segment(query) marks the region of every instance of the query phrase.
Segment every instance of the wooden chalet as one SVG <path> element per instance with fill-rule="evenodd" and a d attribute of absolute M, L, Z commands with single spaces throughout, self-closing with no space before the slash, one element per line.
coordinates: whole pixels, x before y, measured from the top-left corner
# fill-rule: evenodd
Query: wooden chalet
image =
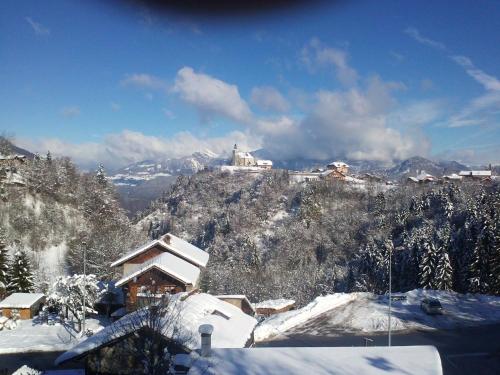
<path fill-rule="evenodd" d="M 209 257 L 208 253 L 185 241 L 169 233 L 125 255 L 110 265 L 114 267 L 122 267 L 122 278 L 115 283 L 116 287 L 122 287 L 124 292 L 126 311 L 134 311 L 147 298 L 151 298 L 151 293 L 156 294 L 186 292 L 197 288 L 201 270 L 205 268 Z"/>

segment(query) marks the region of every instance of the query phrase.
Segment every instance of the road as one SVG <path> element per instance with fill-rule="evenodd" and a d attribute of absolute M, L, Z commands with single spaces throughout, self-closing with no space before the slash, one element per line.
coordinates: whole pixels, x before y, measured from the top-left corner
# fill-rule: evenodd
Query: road
<path fill-rule="evenodd" d="M 59 355 L 63 353 L 61 350 L 56 352 L 35 352 L 27 353 L 5 354 L 0 354 L 0 375 L 9 375 L 22 366 L 27 365 L 33 368 L 46 370 L 51 369 L 61 369 L 84 368 L 84 363 L 71 363 L 58 367 L 54 366 L 54 361 Z"/>
<path fill-rule="evenodd" d="M 500 324 L 488 325 L 455 329 L 426 331 L 422 330 L 416 330 L 399 333 L 392 335 L 392 345 L 433 345 L 437 347 L 441 357 L 444 375 L 500 375 Z M 279 336 L 270 341 L 262 342 L 257 345 L 262 347 L 311 346 L 321 347 L 330 346 L 365 346 L 364 336 L 371 339 L 370 345 L 382 346 L 387 344 L 387 333 L 370 335 L 355 333 L 347 333 L 337 330 L 332 330 L 326 335 L 312 335 L 304 333 L 303 327 L 298 327 L 289 333 Z"/>

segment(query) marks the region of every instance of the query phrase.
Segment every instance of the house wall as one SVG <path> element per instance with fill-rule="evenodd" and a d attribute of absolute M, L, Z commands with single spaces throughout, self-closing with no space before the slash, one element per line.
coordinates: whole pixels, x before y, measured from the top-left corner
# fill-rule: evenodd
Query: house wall
<path fill-rule="evenodd" d="M 268 316 L 292 310 L 296 307 L 294 306 L 296 305 L 292 304 L 279 309 L 267 308 L 256 308 L 256 313 L 259 315 Z"/>
<path fill-rule="evenodd" d="M 142 274 L 133 280 L 124 285 L 125 301 L 127 311 L 133 311 L 137 309 L 138 305 L 138 298 L 137 294 L 141 292 L 141 288 L 144 287 L 152 292 L 159 294 L 162 293 L 178 293 L 192 290 L 193 286 L 190 284 L 186 284 L 169 276 L 155 268 L 153 268 Z"/>
<path fill-rule="evenodd" d="M 16 309 L 19 311 L 20 315 L 20 319 L 23 320 L 31 319 L 34 315 L 32 315 L 32 311 L 28 308 L 24 309 Z M 12 310 L 17 310 L 15 309 L 7 308 L 3 308 L 2 311 L 3 316 L 10 318 L 12 317 Z"/>
<path fill-rule="evenodd" d="M 345 178 L 345 173 L 340 171 L 340 169 L 341 168 L 333 170 L 330 174 L 328 174 L 326 178 L 329 179 L 335 179 L 344 180 Z"/>

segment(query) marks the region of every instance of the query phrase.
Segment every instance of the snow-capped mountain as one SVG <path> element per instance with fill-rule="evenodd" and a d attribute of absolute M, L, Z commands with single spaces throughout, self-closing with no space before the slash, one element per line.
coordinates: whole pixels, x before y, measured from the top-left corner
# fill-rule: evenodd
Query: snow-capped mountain
<path fill-rule="evenodd" d="M 118 186 L 136 186 L 148 181 L 163 177 L 167 177 L 181 175 L 191 175 L 205 168 L 223 164 L 228 161 L 209 150 L 196 152 L 191 155 L 186 157 L 165 159 L 161 160 L 146 160 L 128 165 L 115 171 L 113 174 L 109 175 L 108 179 Z"/>

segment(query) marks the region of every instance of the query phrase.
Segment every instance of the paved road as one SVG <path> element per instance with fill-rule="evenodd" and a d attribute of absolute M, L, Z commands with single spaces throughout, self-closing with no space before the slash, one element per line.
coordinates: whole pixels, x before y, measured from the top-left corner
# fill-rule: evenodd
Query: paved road
<path fill-rule="evenodd" d="M 393 334 L 392 339 L 392 345 L 433 345 L 437 347 L 440 354 L 445 375 L 500 375 L 500 324 L 489 325 L 448 330 L 422 331 L 415 331 Z M 315 346 L 319 347 L 330 346 L 364 346 L 365 342 L 363 338 L 368 337 L 374 341 L 369 344 L 378 346 L 387 345 L 387 334 L 364 335 L 339 331 L 332 331 L 327 335 L 315 336 L 302 333 L 292 333 L 280 336 L 271 341 L 260 343 L 256 346 L 276 346 L 280 347 L 291 346 Z"/>
<path fill-rule="evenodd" d="M 54 360 L 64 352 L 58 351 L 56 352 L 38 352 L 28 353 L 6 354 L 0 354 L 0 375 L 9 375 L 22 366 L 27 365 L 33 368 L 46 370 L 51 369 L 61 369 L 82 368 L 84 367 L 83 363 L 71 363 L 57 368 L 54 364 Z"/>

